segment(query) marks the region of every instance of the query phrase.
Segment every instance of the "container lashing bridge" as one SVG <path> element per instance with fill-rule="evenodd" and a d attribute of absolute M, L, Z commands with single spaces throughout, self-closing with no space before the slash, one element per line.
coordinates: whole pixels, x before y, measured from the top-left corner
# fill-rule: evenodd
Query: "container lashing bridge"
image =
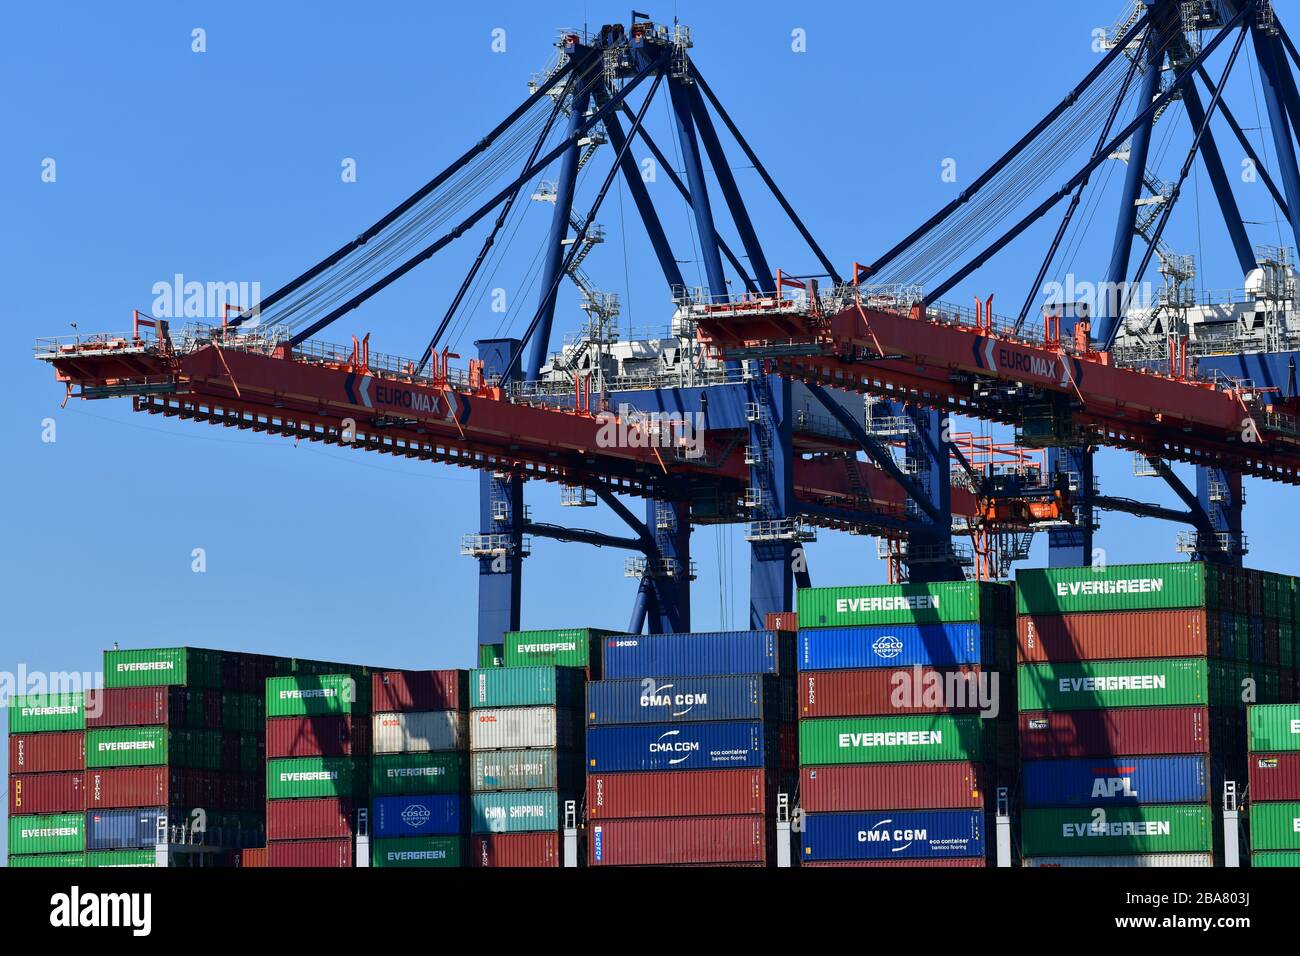
<path fill-rule="evenodd" d="M 479 565 L 479 641 L 490 644 L 519 625 L 522 563 L 537 537 L 628 550 L 626 573 L 639 580 L 629 631 L 689 631 L 692 526 L 743 522 L 750 549 L 750 626 L 792 608 L 794 587 L 811 583 L 802 549 L 821 528 L 877 536 L 894 578 L 918 581 L 1003 576 L 1038 530 L 1051 534 L 1053 563 L 1089 561 L 1095 509 L 1110 508 L 1188 523 L 1196 532 L 1194 558 L 1240 562 L 1240 475 L 1300 480 L 1300 442 L 1294 393 L 1206 374 L 1207 360 L 1172 347 L 1168 369 L 1117 365 L 1109 352 L 1123 311 L 1091 317 L 1063 307 L 1029 323 L 1034 290 L 1015 321 L 993 316 L 991 297 L 973 311 L 943 304 L 941 297 L 1056 204 L 1047 202 L 938 284 L 925 275 L 986 236 L 1010 190 L 1068 152 L 1061 137 L 1101 130 L 1087 162 L 1054 197 L 1071 201 L 1034 289 L 1048 273 L 1091 172 L 1132 136 L 1113 271 L 1128 274 L 1149 127 L 1175 97 L 1183 102 L 1240 256 L 1241 225 L 1207 123 L 1228 111 L 1204 64 L 1219 45 L 1232 45 L 1228 68 L 1250 32 L 1287 150 L 1278 146 L 1281 192 L 1262 165 L 1259 170 L 1295 230 L 1300 186 L 1287 120 L 1300 121 L 1300 105 L 1285 57 L 1296 53 L 1269 9 L 1255 4 L 1198 6 L 1194 31 L 1179 4 L 1159 2 L 1134 14 L 1083 83 L 952 203 L 875 261 L 842 277 L 776 184 L 694 63 L 690 30 L 634 15 L 630 25 L 563 33 L 553 64 L 532 79 L 530 95 L 477 143 L 372 226 L 252 307 L 242 303 L 217 323 L 179 328 L 138 314 L 129 333 L 40 340 L 36 349 L 75 398 L 130 397 L 136 411 L 474 468 L 480 475 L 480 525 L 460 545 Z M 593 321 L 615 313 L 579 266 L 591 250 L 600 206 L 619 180 L 627 189 L 671 297 L 679 340 L 706 344 L 710 360 L 640 379 L 579 372 L 576 357 L 547 366 L 560 286 L 573 280 Z M 371 352 L 368 335 L 336 347 L 313 337 L 482 223 L 479 250 L 418 360 Z M 558 171 L 539 193 L 554 209 L 540 257 L 539 296 L 519 336 L 481 339 L 467 369 L 453 368 L 450 342 L 506 245 L 520 195 L 557 163 Z M 720 122 L 825 271 L 795 277 L 770 268 L 719 135 Z M 1132 448 L 1179 493 L 1187 511 L 1102 496 L 1094 486 L 1090 451 L 1099 445 Z M 705 287 L 690 289 L 632 147 L 648 150 L 687 207 Z M 628 526 L 626 536 L 533 521 L 523 497 L 528 482 L 558 483 L 564 505 L 606 505 Z M 949 429 L 951 413 L 1017 426 L 1018 445 Z M 680 171 L 647 130 L 648 106 L 664 92 Z M 586 212 L 575 210 L 580 176 L 604 146 L 613 155 Z M 1177 186 L 1152 224 L 1139 278 L 1159 244 Z M 1196 463 L 1198 490 L 1183 487 L 1168 461 Z M 714 200 L 721 197 L 741 250 L 720 235 Z M 1146 93 L 1136 119 L 1122 126 L 1121 104 Z M 1210 93 L 1208 108 L 1195 99 L 1197 75 Z M 1159 86 L 1165 58 L 1175 81 Z M 622 499 L 645 499 L 639 515 Z"/>

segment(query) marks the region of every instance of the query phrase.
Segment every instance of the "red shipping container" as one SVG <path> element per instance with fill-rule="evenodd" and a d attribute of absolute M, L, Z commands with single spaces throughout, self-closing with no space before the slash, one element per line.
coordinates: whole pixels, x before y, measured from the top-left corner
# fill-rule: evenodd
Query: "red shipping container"
<path fill-rule="evenodd" d="M 307 756 L 362 756 L 370 753 L 370 716 L 331 715 L 327 716 L 270 718 L 266 722 L 266 758 L 276 758 Z"/>
<path fill-rule="evenodd" d="M 908 694 L 908 705 L 895 705 L 892 701 L 898 674 L 905 675 L 908 688 L 915 685 L 917 671 L 912 668 L 874 668 L 801 672 L 797 680 L 799 717 L 804 718 L 910 714 L 921 713 L 971 713 L 980 709 L 977 685 L 971 683 L 972 677 L 977 680 L 981 669 L 977 665 L 946 669 L 920 668 L 920 700 L 914 702 Z M 970 706 L 952 707 L 947 705 L 956 699 L 945 694 L 935 703 L 927 704 L 924 690 L 937 680 L 946 681 L 934 686 L 960 691 Z"/>
<path fill-rule="evenodd" d="M 558 833 L 549 832 L 502 833 L 471 836 L 469 865 L 473 867 L 559 867 L 562 863 Z"/>
<path fill-rule="evenodd" d="M 186 687 L 105 687 L 86 692 L 86 727 L 126 727 L 181 726 L 186 723 Z"/>
<path fill-rule="evenodd" d="M 416 712 L 466 709 L 468 705 L 468 670 L 441 670 L 437 671 L 393 671 L 377 672 L 372 675 L 372 712 Z"/>
<path fill-rule="evenodd" d="M 9 778 L 9 796 L 8 811 L 10 815 L 25 814 L 43 814 L 81 811 L 85 809 L 84 779 L 81 772 L 60 772 L 39 774 L 11 774 Z"/>
<path fill-rule="evenodd" d="M 1216 623 L 1202 610 L 1186 609 L 1127 612 L 1100 612 L 1057 615 L 1020 615 L 1017 619 L 1017 655 L 1021 663 L 1068 662 L 1093 660 L 1217 656 L 1221 649 Z"/>
<path fill-rule="evenodd" d="M 601 820 L 587 828 L 588 865 L 656 865 L 766 863 L 768 822 L 766 816 L 709 816 L 657 819 Z"/>
<path fill-rule="evenodd" d="M 86 772 L 86 809 L 106 809 L 151 806 L 217 808 L 218 801 L 214 799 L 215 789 L 212 783 L 216 775 L 200 770 L 170 769 L 165 766 L 150 767 L 93 769 Z"/>
<path fill-rule="evenodd" d="M 769 612 L 765 617 L 764 627 L 768 630 L 794 632 L 798 631 L 798 617 L 797 612 Z"/>
<path fill-rule="evenodd" d="M 353 839 L 341 839 L 267 842 L 267 867 L 294 867 L 337 868 L 353 866 Z"/>
<path fill-rule="evenodd" d="M 1114 708 L 1106 710 L 1055 712 L 1026 712 L 1019 715 L 1019 747 L 1021 759 L 1065 757 L 1167 755 L 1208 753 L 1210 740 L 1210 711 L 1205 706 L 1144 708 Z"/>
<path fill-rule="evenodd" d="M 1252 753 L 1249 758 L 1249 795 L 1252 802 L 1277 801 L 1300 801 L 1300 752 L 1282 752 L 1278 753 Z"/>
<path fill-rule="evenodd" d="M 70 732 L 50 732 L 9 735 L 8 773 L 40 773 L 66 771 L 79 771 L 84 769 L 84 731 Z"/>
<path fill-rule="evenodd" d="M 961 868 L 984 868 L 988 865 L 984 857 L 967 857 L 968 858 L 874 860 L 838 861 L 827 861 L 807 862 L 800 864 L 801 868 L 840 868 L 844 867 L 875 868 L 923 867 L 928 868 L 954 867 Z"/>
<path fill-rule="evenodd" d="M 310 798 L 306 799 L 269 800 L 266 804 L 266 835 L 268 840 L 301 840 L 351 837 L 352 833 L 353 805 L 352 800 L 340 798 Z"/>
<path fill-rule="evenodd" d="M 263 868 L 267 866 L 267 850 L 264 846 L 260 848 L 246 848 L 240 851 L 237 866 L 244 868 Z"/>
<path fill-rule="evenodd" d="M 806 767 L 801 770 L 800 791 L 800 807 L 807 812 L 930 809 L 982 809 L 990 796 L 988 771 L 983 765 L 967 762 L 928 762 L 905 764 L 874 764 Z"/>
<path fill-rule="evenodd" d="M 587 815 L 589 819 L 766 814 L 773 809 L 767 777 L 762 769 L 727 769 L 666 772 L 636 772 L 588 775 L 587 780 Z"/>

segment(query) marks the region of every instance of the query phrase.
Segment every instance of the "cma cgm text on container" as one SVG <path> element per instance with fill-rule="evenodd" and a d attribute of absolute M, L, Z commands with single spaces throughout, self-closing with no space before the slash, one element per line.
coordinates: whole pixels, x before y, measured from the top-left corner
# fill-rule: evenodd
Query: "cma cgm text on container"
<path fill-rule="evenodd" d="M 986 856 L 987 819 L 983 810 L 926 810 L 922 811 L 898 811 L 811 813 L 805 814 L 801 859 L 808 861 L 959 858 Z"/>
<path fill-rule="evenodd" d="M 590 682 L 585 689 L 588 725 L 745 720 L 793 721 L 793 689 L 789 680 L 769 675 L 733 675 L 702 677 L 650 677 Z"/>

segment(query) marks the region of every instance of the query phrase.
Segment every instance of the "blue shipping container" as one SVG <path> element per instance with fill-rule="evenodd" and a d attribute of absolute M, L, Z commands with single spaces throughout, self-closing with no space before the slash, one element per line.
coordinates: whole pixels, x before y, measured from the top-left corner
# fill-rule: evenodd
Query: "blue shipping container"
<path fill-rule="evenodd" d="M 1038 807 L 1137 804 L 1204 803 L 1210 799 L 1210 782 L 1208 758 L 1203 755 L 1188 756 L 1128 757 L 1110 757 L 1058 760 L 1028 761 L 1023 764 L 1023 799 L 1026 806 Z"/>
<path fill-rule="evenodd" d="M 766 767 L 775 748 L 775 730 L 768 731 L 761 721 L 683 724 L 656 724 L 588 728 L 586 740 L 588 771 L 648 771 Z"/>
<path fill-rule="evenodd" d="M 94 850 L 151 848 L 158 843 L 158 821 L 160 817 L 166 819 L 167 813 L 166 808 L 155 808 L 91 811 L 86 814 L 86 829 L 87 849 Z"/>
<path fill-rule="evenodd" d="M 463 831 L 462 799 L 458 794 L 421 796 L 392 796 L 375 798 L 372 805 L 372 832 L 375 837 L 392 837 L 438 835 L 454 835 Z"/>
<path fill-rule="evenodd" d="M 591 682 L 587 684 L 587 722 L 592 725 L 695 721 L 748 720 L 794 720 L 793 685 L 788 681 L 783 683 L 776 677 L 760 675 L 736 675 L 703 677 L 651 677 Z"/>
<path fill-rule="evenodd" d="M 901 859 L 936 859 L 986 856 L 985 834 L 986 824 L 984 813 L 978 810 L 925 810 L 921 811 L 884 811 L 864 813 L 813 813 L 805 815 L 802 839 L 802 857 L 805 861 Z"/>
<path fill-rule="evenodd" d="M 800 670 L 846 669 L 924 665 L 936 666 L 992 663 L 992 630 L 974 623 L 850 627 L 803 630 L 798 633 L 798 665 Z"/>
<path fill-rule="evenodd" d="M 793 635 L 765 630 L 649 635 L 614 635 L 602 640 L 603 675 L 606 679 L 677 676 L 697 676 L 751 674 L 794 674 Z"/>

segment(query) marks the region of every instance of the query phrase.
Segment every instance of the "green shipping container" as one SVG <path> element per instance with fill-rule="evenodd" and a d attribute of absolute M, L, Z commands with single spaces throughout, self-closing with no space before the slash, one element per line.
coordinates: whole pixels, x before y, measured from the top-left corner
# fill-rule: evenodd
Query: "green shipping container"
<path fill-rule="evenodd" d="M 170 730 L 155 726 L 92 729 L 86 732 L 86 765 L 88 769 L 167 765 L 178 767 L 218 771 L 223 770 L 222 734 L 216 730 Z M 256 738 L 244 738 L 256 746 Z"/>
<path fill-rule="evenodd" d="M 11 817 L 9 821 L 8 844 L 9 852 L 15 854 L 48 854 L 81 853 L 85 848 L 86 835 L 84 813 L 61 813 L 42 815 L 24 815 Z"/>
<path fill-rule="evenodd" d="M 800 765 L 812 765 L 962 760 L 982 761 L 990 758 L 995 736 L 989 722 L 978 716 L 956 716 L 937 714 L 887 717 L 810 719 L 799 721 Z"/>
<path fill-rule="evenodd" d="M 37 732 L 76 731 L 85 730 L 84 694 L 80 692 L 17 696 L 11 699 L 8 713 L 10 734 L 23 734 Z"/>
<path fill-rule="evenodd" d="M 1009 585 L 984 582 L 939 582 L 892 585 L 848 586 L 800 589 L 797 594 L 799 628 L 976 622 L 993 623 L 1003 620 L 1011 624 L 1011 589 Z"/>
<path fill-rule="evenodd" d="M 361 761 L 348 757 L 303 757 L 272 759 L 266 762 L 267 783 L 266 794 L 268 799 L 320 797 L 352 797 L 364 794 Z"/>
<path fill-rule="evenodd" d="M 1092 808 L 1064 809 L 1027 809 L 1022 812 L 1021 848 L 1023 856 L 1029 858 L 1041 856 L 1096 856 L 1149 854 L 1179 852 L 1212 852 L 1214 843 L 1213 816 L 1209 805 L 1151 805 L 1147 806 L 1109 806 L 1102 809 L 1104 819 Z"/>
<path fill-rule="evenodd" d="M 375 840 L 372 846 L 372 867 L 458 867 L 462 865 L 464 842 L 459 836 L 427 836 L 422 837 L 388 838 Z"/>
<path fill-rule="evenodd" d="M 370 758 L 372 796 L 442 794 L 458 793 L 467 789 L 467 762 L 465 753 L 453 751 L 442 752 L 377 754 Z"/>
<path fill-rule="evenodd" d="M 518 792 L 509 791 L 477 793 L 471 794 L 471 828 L 473 833 L 557 831 L 560 825 L 559 810 L 561 798 L 556 792 L 537 790 Z"/>
<path fill-rule="evenodd" d="M 81 853 L 53 853 L 51 854 L 19 855 L 8 855 L 8 866 L 12 868 L 55 867 L 85 867 L 85 855 Z"/>
<path fill-rule="evenodd" d="M 1131 706 L 1154 706 L 1207 705 L 1211 703 L 1210 670 L 1216 668 L 1221 676 L 1226 671 L 1203 658 L 1154 659 L 1048 664 L 1024 664 L 1019 666 L 1017 674 L 1018 707 L 1021 712 L 1047 710 L 1089 710 Z"/>
<path fill-rule="evenodd" d="M 108 688 L 171 685 L 183 685 L 219 689 L 222 681 L 222 652 L 218 651 L 180 647 L 137 650 L 109 650 L 104 653 L 104 684 Z"/>
<path fill-rule="evenodd" d="M 587 628 L 513 631 L 505 633 L 504 652 L 504 664 L 506 668 L 537 666 L 553 666 L 587 668 L 598 667 L 600 658 L 599 649 L 592 653 L 593 642 L 616 632 Z"/>
<path fill-rule="evenodd" d="M 355 678 L 349 674 L 331 674 L 319 675 L 306 674 L 289 677 L 268 678 L 265 687 L 265 713 L 268 718 L 295 716 L 321 716 L 351 714 L 368 714 L 370 710 L 370 685 Z"/>
<path fill-rule="evenodd" d="M 1251 845 L 1253 850 L 1300 850 L 1300 802 L 1268 802 L 1250 804 L 1249 818 Z"/>
<path fill-rule="evenodd" d="M 1257 851 L 1252 853 L 1251 860 L 1251 865 L 1257 867 L 1280 867 L 1295 868 L 1300 867 L 1300 852 L 1294 851 Z"/>
<path fill-rule="evenodd" d="M 1224 588 L 1219 587 L 1224 578 L 1216 567 L 1202 563 L 1177 563 L 1113 565 L 1098 567 L 1023 569 L 1016 572 L 1017 603 L 1019 614 L 1057 614 L 1098 611 L 1130 611 L 1203 607 L 1214 609 L 1229 607 L 1231 602 Z"/>
<path fill-rule="evenodd" d="M 1289 751 L 1300 750 L 1300 704 L 1251 705 L 1248 709 L 1248 728 L 1249 750 L 1254 751 Z"/>
<path fill-rule="evenodd" d="M 157 866 L 155 849 L 136 849 L 97 851 L 88 851 L 85 855 L 85 865 L 89 867 L 128 867 L 133 868 Z"/>
<path fill-rule="evenodd" d="M 536 666 L 493 669 L 482 668 L 471 671 L 469 683 L 470 708 L 518 706 L 557 706 L 573 709 L 582 709 L 585 675 L 581 669 L 573 667 Z"/>
<path fill-rule="evenodd" d="M 497 668 L 504 667 L 504 643 L 496 644 L 479 645 L 478 668 Z"/>

